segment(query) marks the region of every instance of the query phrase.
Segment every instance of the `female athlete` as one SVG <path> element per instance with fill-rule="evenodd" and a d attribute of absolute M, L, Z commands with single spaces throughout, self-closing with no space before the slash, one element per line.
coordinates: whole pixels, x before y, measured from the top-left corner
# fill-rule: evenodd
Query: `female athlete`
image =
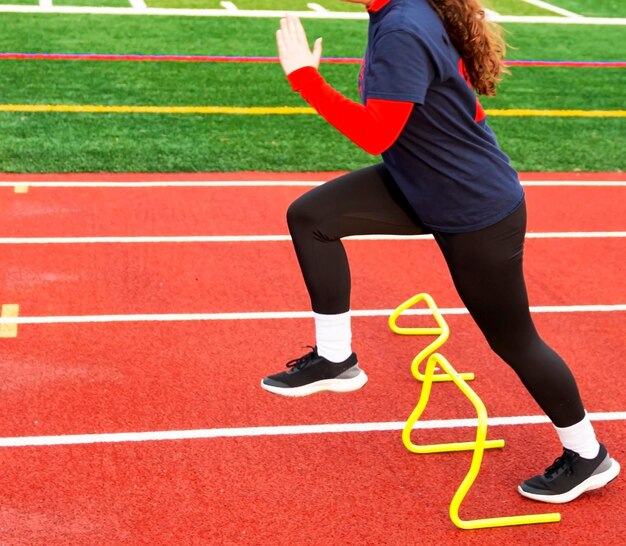
<path fill-rule="evenodd" d="M 533 398 L 551 420 L 565 450 L 544 473 L 522 482 L 517 491 L 525 497 L 551 503 L 569 502 L 586 491 L 602 487 L 618 475 L 620 466 L 597 440 L 572 373 L 564 361 L 540 338 L 531 318 L 523 273 L 523 249 L 526 227 L 524 193 L 517 174 L 493 134 L 475 94 L 493 95 L 503 69 L 504 43 L 497 28 L 486 21 L 478 0 L 351 0 L 365 5 L 369 13 L 368 42 L 359 80 L 362 105 L 348 99 L 328 85 L 317 70 L 323 47 L 319 38 L 310 50 L 301 22 L 293 15 L 282 19 L 276 36 L 280 60 L 291 86 L 334 127 L 370 154 L 383 155 L 380 163 L 336 178 L 304 194 L 288 208 L 287 221 L 314 313 L 316 344 L 311 352 L 288 363 L 288 370 L 265 377 L 261 384 L 267 391 L 288 396 L 302 396 L 325 390 L 344 392 L 360 388 L 368 381 L 351 346 L 349 265 L 341 240 L 345 236 L 372 234 L 433 235 L 445 258 L 458 294 L 495 353 L 511 366 Z"/>

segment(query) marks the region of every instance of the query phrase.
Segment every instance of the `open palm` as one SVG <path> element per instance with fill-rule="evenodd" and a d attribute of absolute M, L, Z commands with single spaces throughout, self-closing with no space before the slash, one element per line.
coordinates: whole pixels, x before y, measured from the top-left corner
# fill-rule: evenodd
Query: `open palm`
<path fill-rule="evenodd" d="M 288 15 L 280 21 L 280 28 L 276 33 L 277 44 L 280 62 L 283 69 L 287 75 L 300 68 L 307 66 L 311 66 L 315 68 L 319 66 L 322 50 L 322 39 L 318 38 L 314 44 L 313 51 L 310 49 L 304 29 L 298 17 L 292 15 Z"/>

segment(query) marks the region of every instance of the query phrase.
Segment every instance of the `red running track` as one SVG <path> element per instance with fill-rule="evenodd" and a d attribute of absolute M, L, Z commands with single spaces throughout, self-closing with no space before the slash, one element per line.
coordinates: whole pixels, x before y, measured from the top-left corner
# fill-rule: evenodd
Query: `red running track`
<path fill-rule="evenodd" d="M 560 509 L 562 523 L 461 532 L 448 520 L 447 505 L 470 465 L 469 453 L 413 455 L 405 451 L 396 432 L 232 439 L 179 442 L 7 449 L 1 450 L 0 513 L 3 541 L 8 544 L 45 544 L 51 546 L 103 544 L 282 545 L 433 545 L 508 546 L 624 544 L 623 508 L 626 491 L 623 478 Z M 460 510 L 464 519 L 549 512 L 554 508 L 523 499 L 514 491 L 518 481 L 528 475 L 529 469 L 545 466 L 557 447 L 548 426 L 492 428 L 492 435 L 506 438 L 506 448 L 486 453 L 481 472 Z M 599 423 L 597 432 L 612 439 L 616 446 L 626 446 L 623 424 Z M 624 449 L 616 449 L 616 456 L 624 456 Z"/>
<path fill-rule="evenodd" d="M 402 447 L 399 431 L 45 447 L 0 448 L 0 535 L 6 544 L 266 544 L 270 545 L 435 544 L 625 544 L 622 516 L 626 498 L 623 479 L 559 509 L 565 518 L 561 524 L 464 532 L 455 529 L 446 515 L 449 502 L 469 466 L 469 454 L 411 455 Z M 355 347 L 371 381 L 358 393 L 287 400 L 262 392 L 257 382 L 313 340 L 310 319 L 144 323 L 20 325 L 17 339 L 0 339 L 3 400 L 0 437 L 262 426 L 403 421 L 417 401 L 419 387 L 408 371 L 411 359 L 424 342 L 390 333 L 384 316 L 354 319 Z M 0 303 L 20 303 L 22 317 L 35 315 L 307 310 L 307 301 L 289 242 L 276 243 L 0 245 Z M 35 189 L 21 195 L 4 188 L 0 214 L 4 236 L 185 234 L 183 228 L 204 234 L 286 233 L 273 216 L 303 189 L 137 190 L 86 190 Z M 534 305 L 625 304 L 623 238 L 527 240 L 528 287 Z M 590 412 L 623 412 L 625 337 L 622 330 L 626 312 L 538 314 L 535 319 L 542 334 L 572 365 Z M 442 307 L 461 306 L 433 241 L 347 241 L 353 268 L 355 309 L 391 308 L 419 290 L 431 291 Z M 487 453 L 478 479 L 461 509 L 464 518 L 553 511 L 551 507 L 521 499 L 514 490 L 518 481 L 548 465 L 560 451 L 549 425 L 492 427 L 490 437 L 505 437 L 506 449 Z M 447 317 L 453 333 L 443 352 L 458 369 L 478 374 L 474 386 L 493 416 L 538 415 L 539 411 L 511 371 L 492 354 L 467 315 Z M 624 231 L 623 188 L 527 188 L 533 231 Z M 436 385 L 424 420 L 472 417 L 471 405 L 450 385 Z M 624 421 L 599 422 L 596 429 L 616 459 L 626 461 Z M 469 428 L 423 432 L 429 442 L 469 439 L 473 431 Z M 264 213 L 233 217 L 232 212 L 242 195 Z M 394 270 L 381 268 L 381 264 L 398 264 Z"/>
<path fill-rule="evenodd" d="M 410 362 L 427 341 L 393 334 L 387 327 L 385 317 L 354 318 L 354 347 L 371 381 L 362 390 L 347 396 L 324 395 L 293 400 L 267 394 L 258 387 L 261 378 L 284 367 L 285 362 L 302 354 L 302 347 L 313 340 L 312 321 L 305 319 L 156 323 L 21 325 L 16 339 L 2 339 L 3 418 L 0 422 L 0 437 L 135 431 L 314 424 L 320 423 L 405 421 L 418 400 L 419 386 L 410 373 Z M 624 412 L 623 391 L 626 342 L 622 333 L 626 312 L 542 314 L 534 318 L 544 338 L 566 359 L 576 374 L 590 412 Z M 474 386 L 492 416 L 537 415 L 540 410 L 523 390 L 513 372 L 492 353 L 469 316 L 448 316 L 452 336 L 442 352 L 459 371 L 472 371 L 478 376 Z M 472 418 L 473 407 L 450 385 L 436 385 L 425 419 Z M 419 323 L 430 326 L 432 321 L 420 316 Z"/>
<path fill-rule="evenodd" d="M 193 243 L 45 245 L 0 245 L 3 266 L 0 270 L 1 302 L 19 303 L 23 316 L 160 313 L 201 313 L 279 311 L 306 311 L 310 306 L 290 242 L 264 243 Z M 625 238 L 600 238 L 596 239 L 529 239 L 526 244 L 526 267 L 527 283 L 532 305 L 626 304 L 623 268 L 626 257 Z M 348 241 L 345 245 L 352 263 L 352 309 L 391 309 L 417 292 L 429 291 L 441 307 L 460 307 L 461 303 L 454 289 L 446 266 L 434 240 L 404 241 Z"/>
<path fill-rule="evenodd" d="M 278 235 L 288 233 L 284 214 L 290 203 L 310 188 L 296 187 L 264 187 L 102 188 L 51 188 L 31 187 L 26 195 L 15 195 L 12 188 L 0 188 L 0 232 L 3 237 L 42 237 L 42 226 L 46 226 L 45 236 L 85 237 L 91 236 L 249 235 L 256 234 Z M 626 201 L 626 187 L 526 187 L 530 232 L 583 231 L 599 230 L 598 225 L 605 231 L 626 231 L 626 216 L 623 211 Z"/>

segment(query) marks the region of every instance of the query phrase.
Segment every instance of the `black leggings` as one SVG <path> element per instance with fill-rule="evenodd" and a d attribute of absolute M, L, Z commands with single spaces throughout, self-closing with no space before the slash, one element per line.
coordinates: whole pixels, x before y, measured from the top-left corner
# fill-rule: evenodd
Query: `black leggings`
<path fill-rule="evenodd" d="M 526 225 L 526 209 L 523 203 L 514 213 L 496 224 L 481 230 L 467 233 L 433 233 L 447 263 L 455 286 L 462 300 L 493 350 L 512 367 L 535 400 L 557 427 L 572 426 L 584 418 L 584 409 L 574 378 L 565 362 L 539 337 L 531 318 L 523 273 L 523 248 Z M 384 165 L 380 164 L 353 172 L 321 185 L 298 198 L 288 209 L 287 218 L 292 239 L 314 311 L 323 314 L 337 314 L 349 311 L 351 282 L 348 262 L 341 238 L 352 235 L 381 234 L 412 235 L 432 233 L 420 220 L 400 192 Z"/>

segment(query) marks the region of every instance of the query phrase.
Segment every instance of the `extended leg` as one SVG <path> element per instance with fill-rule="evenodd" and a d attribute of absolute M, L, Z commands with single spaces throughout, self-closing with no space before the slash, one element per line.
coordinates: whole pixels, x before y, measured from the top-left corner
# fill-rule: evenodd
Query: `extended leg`
<path fill-rule="evenodd" d="M 608 455 L 606 448 L 596 440 L 593 427 L 586 414 L 572 373 L 561 357 L 540 338 L 531 319 L 523 274 L 523 248 L 525 229 L 525 208 L 523 204 L 516 212 L 498 224 L 477 232 L 464 234 L 440 234 L 436 235 L 450 268 L 454 282 L 462 299 L 494 351 L 513 368 L 533 397 L 552 421 L 564 447 L 563 455 L 547 468 L 544 474 L 535 476 L 521 483 L 517 491 L 524 496 L 536 500 L 553 503 L 570 502 L 586 491 L 604 486 L 618 475 L 620 468 L 618 463 Z"/>
<path fill-rule="evenodd" d="M 441 247 L 450 269 L 453 280 L 461 298 L 494 351 L 514 369 L 532 396 L 557 427 L 565 427 L 575 424 L 584 418 L 585 414 L 576 383 L 569 368 L 557 353 L 548 346 L 540 337 L 531 318 L 523 271 L 523 252 L 526 212 L 524 205 L 506 219 L 493 226 L 476 232 L 456 234 L 437 234 L 436 238 Z"/>

